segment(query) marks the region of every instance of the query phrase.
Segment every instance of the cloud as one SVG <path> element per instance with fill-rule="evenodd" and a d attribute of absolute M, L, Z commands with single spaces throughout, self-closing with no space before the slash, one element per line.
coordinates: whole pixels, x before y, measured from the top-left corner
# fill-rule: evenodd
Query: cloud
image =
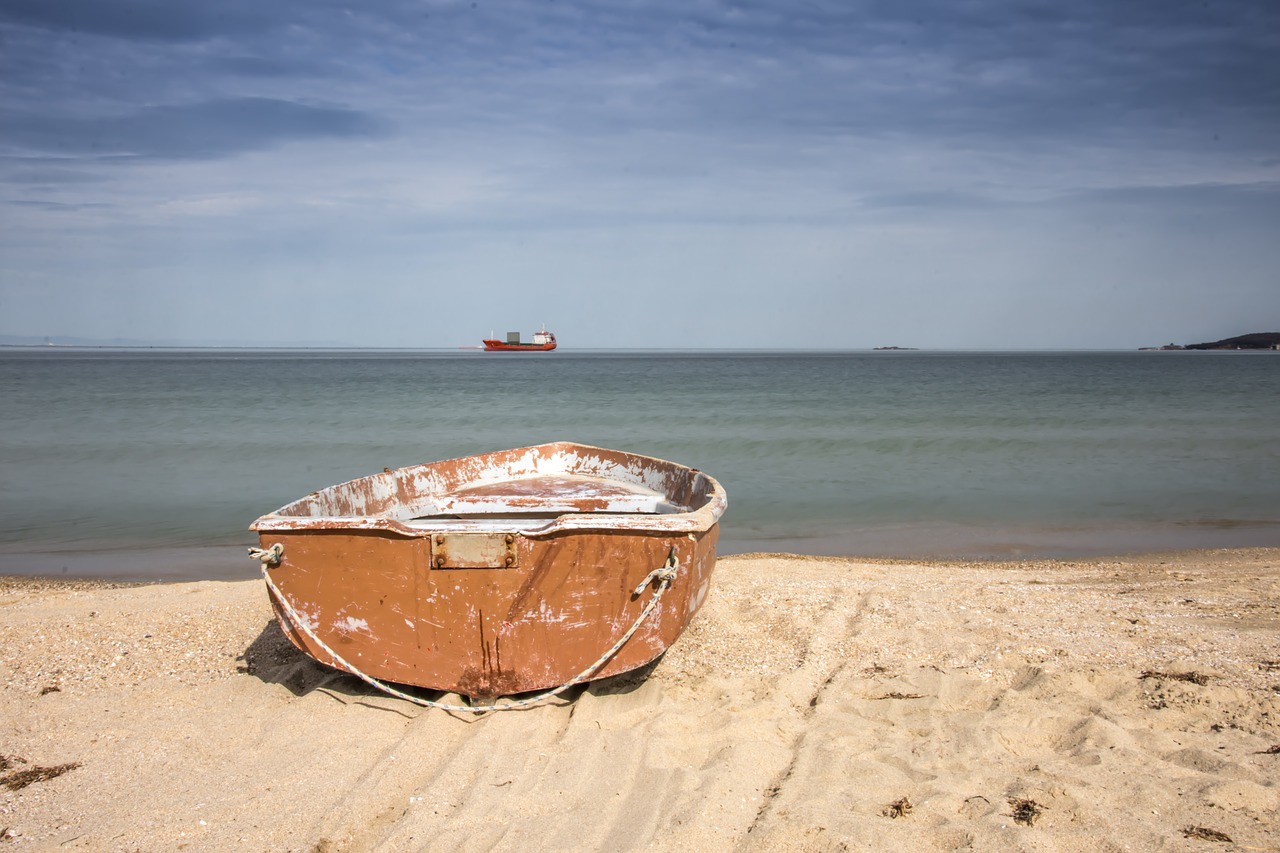
<path fill-rule="evenodd" d="M 862 206 L 869 208 L 894 209 L 918 209 L 931 211 L 944 210 L 965 210 L 989 208 L 1001 204 L 992 198 L 975 193 L 941 190 L 928 190 L 926 191 L 870 194 L 862 198 Z"/>
<path fill-rule="evenodd" d="M 783 302 L 799 343 L 843 306 L 875 330 L 890 316 L 912 323 L 915 302 L 947 306 L 947 321 L 969 329 L 996 295 L 1021 311 L 1056 305 L 1083 280 L 1098 282 L 1097 312 L 1116 287 L 1141 296 L 1133 302 L 1205 304 L 1203 282 L 1239 281 L 1251 297 L 1274 284 L 1280 106 L 1280 4 L 1267 0 L 1174 4 L 1152 0 L 922 0 L 908 5 L 881 0 L 644 0 L 374 0 L 356 5 L 323 0 L 58 0 L 0 0 L 0 178 L 6 189 L 0 291 L 21 281 L 61 282 L 69 293 L 93 283 L 110 306 L 114 288 L 133 288 L 147 304 L 217 303 L 229 280 L 293 304 L 298 289 L 376 282 L 379 292 L 437 311 L 443 325 L 505 305 L 514 315 L 596 304 L 593 288 L 643 295 L 668 287 L 689 303 L 715 307 L 724 339 Z M 855 287 L 913 297 L 876 316 L 850 295 Z M 316 311 L 317 338 L 342 338 L 349 318 Z M 663 326 L 662 301 L 637 297 L 635 323 Z M 194 329 L 217 312 L 177 311 Z M 47 333 L 71 332 L 34 317 L 23 321 Z M 580 343 L 591 335 L 568 324 L 560 329 Z M 402 342 L 422 339 L 406 318 Z"/>
<path fill-rule="evenodd" d="M 59 212 L 68 211 L 77 211 L 93 209 L 109 208 L 111 205 L 96 203 L 68 204 L 64 203 L 45 201 L 9 200 L 3 203 L 17 207 L 29 207 L 42 210 Z"/>
<path fill-rule="evenodd" d="M 1258 183 L 1229 185 L 1204 183 L 1172 186 L 1119 186 L 1078 193 L 1073 196 L 1081 200 L 1105 204 L 1138 205 L 1160 207 L 1170 205 L 1194 208 L 1235 208 L 1244 205 L 1258 212 L 1280 213 L 1280 181 L 1263 181 Z"/>
<path fill-rule="evenodd" d="M 96 184 L 107 179 L 102 175 L 81 170 L 73 169 L 53 168 L 44 163 L 30 168 L 17 168 L 10 172 L 0 171 L 0 181 L 15 184 L 47 185 L 66 184 L 74 185 L 81 184 Z"/>
<path fill-rule="evenodd" d="M 935 0 L 905 6 L 883 2 L 744 3 L 651 1 L 639 6 L 583 0 L 536 4 L 503 0 L 413 3 L 387 0 L 347 8 L 323 3 L 197 3 L 172 0 L 10 0 L 7 17 L 45 28 L 48 42 L 22 49 L 35 36 L 26 32 L 10 38 L 22 52 L 2 68 L 4 77 L 54 91 L 53 110 L 89 91 L 130 106 L 228 97 L 235 80 L 259 81 L 257 95 L 293 100 L 334 86 L 365 110 L 462 130 L 619 136 L 642 129 L 720 137 L 749 135 L 765 144 L 788 145 L 798 137 L 877 140 L 883 143 L 946 139 L 950 145 L 998 150 L 1016 142 L 1042 146 L 1074 144 L 1123 145 L 1140 136 L 1163 148 L 1204 147 L 1268 153 L 1277 128 L 1275 52 L 1280 49 L 1280 6 L 1254 0 L 1224 0 L 1208 7 L 1154 3 Z M 72 31 L 94 34 L 113 43 L 68 44 Z"/>
<path fill-rule="evenodd" d="M 222 72 L 241 77 L 267 79 L 288 78 L 309 72 L 313 73 L 318 71 L 323 67 L 319 61 L 307 62 L 285 61 L 278 57 L 265 57 L 246 55 L 212 56 L 207 63 L 208 70 L 216 74 Z"/>
<path fill-rule="evenodd" d="M 367 137 L 379 134 L 379 122 L 363 112 L 330 106 L 317 106 L 270 98 L 228 98 L 174 106 L 149 107 L 128 114 L 100 117 L 24 115 L 5 116 L 3 138 L 10 144 L 26 151 L 105 159 L 200 159 L 217 158 L 271 147 L 293 140 Z"/>
<path fill-rule="evenodd" d="M 260 32 L 276 23 L 259 9 L 266 8 L 261 4 L 224 0 L 214 3 L 191 3 L 168 0 L 7 0 L 0 8 L 0 20 L 52 31 L 100 35 L 129 39 L 172 41 L 187 41 Z"/>
<path fill-rule="evenodd" d="M 1175 226 L 1192 227 L 1201 235 L 1222 232 L 1236 237 L 1252 233 L 1263 236 L 1274 231 L 1280 220 L 1280 181 L 1261 181 L 1254 183 L 1229 185 L 1208 183 L 1158 186 L 1116 186 L 1067 194 L 1055 202 L 1064 207 L 1074 207 L 1086 211 L 1094 211 L 1101 220 L 1121 218 L 1131 222 L 1137 217 L 1165 224 L 1162 234 L 1170 236 L 1168 228 Z"/>

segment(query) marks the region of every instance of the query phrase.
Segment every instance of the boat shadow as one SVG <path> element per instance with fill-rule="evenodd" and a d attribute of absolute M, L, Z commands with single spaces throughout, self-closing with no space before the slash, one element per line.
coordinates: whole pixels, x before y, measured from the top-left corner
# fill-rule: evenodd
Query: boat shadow
<path fill-rule="evenodd" d="M 265 624 L 261 632 L 238 658 L 237 671 L 257 678 L 265 683 L 283 686 L 297 698 L 319 691 L 343 703 L 349 702 L 409 716 L 417 715 L 402 708 L 389 708 L 382 704 L 374 705 L 362 700 L 387 695 L 353 675 L 320 663 L 294 646 L 285 635 L 276 620 L 272 619 Z M 528 706 L 525 710 L 557 704 L 572 704 L 585 693 L 600 696 L 629 693 L 641 687 L 666 653 L 649 663 L 625 673 L 573 686 L 550 701 Z M 456 694 L 399 684 L 391 684 L 399 691 L 422 700 L 454 705 L 461 704 L 487 705 L 492 701 L 481 697 L 460 697 Z M 514 700 L 535 696 L 535 692 L 502 698 Z"/>

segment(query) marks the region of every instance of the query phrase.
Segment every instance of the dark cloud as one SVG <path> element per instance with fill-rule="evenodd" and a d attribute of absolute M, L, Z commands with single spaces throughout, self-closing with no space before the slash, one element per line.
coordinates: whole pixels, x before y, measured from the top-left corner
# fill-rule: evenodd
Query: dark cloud
<path fill-rule="evenodd" d="M 319 71 L 322 66 L 317 62 L 309 62 L 285 61 L 277 57 L 263 57 L 242 55 L 234 56 L 214 57 L 209 60 L 207 67 L 210 72 L 217 73 L 222 72 L 247 78 L 287 78 L 297 76 L 302 73 Z"/>
<path fill-rule="evenodd" d="M 234 36 L 261 32 L 277 23 L 263 12 L 272 5 L 221 0 L 209 3 L 173 2 L 169 0 L 6 0 L 0 7 L 0 20 L 52 31 L 98 35 L 130 39 L 173 41 L 190 41 L 222 36 Z"/>
<path fill-rule="evenodd" d="M 3 135 L 10 145 L 30 151 L 94 158 L 167 159 L 201 159 L 221 157 L 275 146 L 284 142 L 309 139 L 366 137 L 379 133 L 378 123 L 365 113 L 341 108 L 316 106 L 269 98 L 230 98 L 177 106 L 151 107 L 125 115 L 94 117 L 9 116 L 0 121 L 7 129 Z"/>
<path fill-rule="evenodd" d="M 0 181 L 15 184 L 44 185 L 70 185 L 98 183 L 107 180 L 101 175 L 80 170 L 52 168 L 43 164 L 32 168 L 17 168 L 9 172 L 0 171 Z"/>
<path fill-rule="evenodd" d="M 726 86 L 707 80 L 688 79 L 688 95 L 714 122 L 826 134 L 890 138 L 899 135 L 946 137 L 959 143 L 988 139 L 1005 145 L 1015 140 L 1094 141 L 1103 145 L 1154 132 L 1177 134 L 1161 144 L 1203 144 L 1216 127 L 1231 132 L 1224 145 L 1261 151 L 1272 144 L 1280 125 L 1280 65 L 1272 59 L 1280 50 L 1280 4 L 1229 2 L 1212 5 L 962 2 L 927 4 L 841 4 L 805 6 L 782 19 L 765 8 L 725 21 L 740 60 L 727 67 L 744 85 Z M 774 60 L 764 65 L 749 60 L 764 55 Z"/>
<path fill-rule="evenodd" d="M 5 0 L 0 18 L 44 29 L 48 44 L 25 32 L 8 63 L 0 57 L 0 77 L 56 96 L 50 108 L 88 92 L 123 104 L 187 102 L 195 89 L 203 101 L 226 96 L 236 80 L 302 88 L 314 96 L 332 82 L 357 91 L 380 113 L 431 108 L 435 122 L 455 128 L 550 127 L 581 133 L 620 135 L 644 128 L 784 140 L 797 135 L 946 138 L 959 145 L 1027 142 L 1125 144 L 1136 135 L 1162 134 L 1159 145 L 1200 147 L 1213 141 L 1230 150 L 1263 152 L 1280 130 L 1280 5 L 1262 0 L 1227 0 L 1204 4 L 959 0 L 899 4 L 885 0 L 815 0 L 805 3 L 654 0 L 640 5 L 588 0 L 532 4 L 515 0 L 441 4 L 390 0 L 344 7 L 326 2 L 200 3 L 171 0 Z M 68 42 L 71 32 L 92 33 L 136 48 Z M 420 81 L 412 100 L 381 85 L 399 78 Z"/>
<path fill-rule="evenodd" d="M 109 208 L 114 205 L 102 203 L 66 203 L 38 200 L 6 200 L 4 204 L 16 207 L 25 207 L 54 212 L 74 212 L 83 210 Z"/>
<path fill-rule="evenodd" d="M 1256 217 L 1260 222 L 1275 222 L 1280 216 L 1280 182 L 1259 182 L 1250 184 L 1224 184 L 1202 183 L 1172 186 L 1132 187 L 1113 187 L 1070 194 L 1069 200 L 1097 205 L 1183 212 L 1190 211 L 1199 215 L 1230 214 Z"/>

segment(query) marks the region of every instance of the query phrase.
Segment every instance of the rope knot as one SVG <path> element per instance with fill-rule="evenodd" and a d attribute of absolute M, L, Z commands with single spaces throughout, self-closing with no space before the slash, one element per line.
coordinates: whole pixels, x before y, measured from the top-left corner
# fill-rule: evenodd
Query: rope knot
<path fill-rule="evenodd" d="M 663 588 L 671 583 L 677 575 L 678 567 L 674 546 L 669 553 L 666 563 L 662 566 L 653 570 L 638 584 L 633 593 L 635 596 L 639 596 L 649 584 L 656 579 Z"/>
<path fill-rule="evenodd" d="M 265 568 L 266 566 L 274 567 L 279 565 L 283 556 L 284 550 L 284 546 L 280 543 L 276 543 L 265 549 L 249 547 L 248 552 L 250 558 L 259 560 Z"/>

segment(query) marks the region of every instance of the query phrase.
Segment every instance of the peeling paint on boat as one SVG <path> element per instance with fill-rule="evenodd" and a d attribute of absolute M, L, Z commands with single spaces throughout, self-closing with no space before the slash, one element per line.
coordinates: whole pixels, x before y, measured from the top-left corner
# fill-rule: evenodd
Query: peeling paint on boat
<path fill-rule="evenodd" d="M 362 631 L 367 633 L 371 633 L 368 622 L 365 619 L 347 616 L 334 622 L 334 628 L 340 631 L 348 633 Z"/>
<path fill-rule="evenodd" d="M 710 584 L 709 577 L 699 585 L 690 602 L 690 609 L 696 611 L 700 608 L 706 597 Z"/>
<path fill-rule="evenodd" d="M 313 631 L 319 627 L 319 611 L 315 606 L 309 607 L 296 607 L 297 612 L 302 619 L 303 626 Z"/>

